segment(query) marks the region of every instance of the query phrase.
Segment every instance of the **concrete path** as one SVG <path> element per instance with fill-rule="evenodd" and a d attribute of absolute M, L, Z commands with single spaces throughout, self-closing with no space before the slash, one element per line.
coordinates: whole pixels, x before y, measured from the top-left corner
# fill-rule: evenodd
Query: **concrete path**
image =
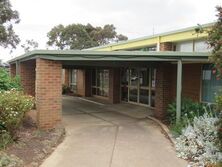
<path fill-rule="evenodd" d="M 145 107 L 135 107 L 135 105 L 127 104 L 114 105 L 94 103 L 80 99 L 76 97 L 63 97 L 63 119 L 67 133 L 63 143 L 59 145 L 57 149 L 50 155 L 40 167 L 186 167 L 187 163 L 183 160 L 177 158 L 174 149 L 169 142 L 161 132 L 161 128 L 152 121 L 143 118 Z M 130 108 L 134 108 L 131 112 L 135 114 L 135 110 L 138 109 L 138 117 L 133 117 L 125 114 L 128 109 L 130 113 Z"/>

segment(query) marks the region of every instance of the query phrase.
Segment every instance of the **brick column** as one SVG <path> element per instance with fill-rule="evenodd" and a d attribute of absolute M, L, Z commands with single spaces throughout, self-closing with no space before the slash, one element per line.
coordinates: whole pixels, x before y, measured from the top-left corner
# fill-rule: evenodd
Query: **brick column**
<path fill-rule="evenodd" d="M 77 72 L 77 94 L 81 96 L 86 97 L 91 96 L 91 70 L 89 69 L 81 69 L 80 71 L 80 68 Z"/>
<path fill-rule="evenodd" d="M 36 62 L 35 60 L 28 60 L 30 61 L 21 62 L 19 66 L 20 70 L 19 68 L 19 73 L 21 81 L 21 83 L 25 93 L 31 95 L 31 96 L 35 96 L 35 76 L 36 78 L 35 74 Z"/>
<path fill-rule="evenodd" d="M 110 102 L 116 104 L 114 103 L 119 103 L 120 101 L 120 69 L 118 68 L 113 68 L 109 70 L 109 98 Z"/>
<path fill-rule="evenodd" d="M 16 64 L 10 64 L 10 75 L 11 77 L 15 77 L 16 75 Z"/>
<path fill-rule="evenodd" d="M 165 43 L 160 43 L 160 51 L 173 51 L 173 43 L 171 42 L 163 42 Z"/>
<path fill-rule="evenodd" d="M 77 71 L 77 93 L 79 96 L 83 96 L 84 98 L 85 94 L 85 70 L 79 69 Z"/>
<path fill-rule="evenodd" d="M 45 129 L 49 129 L 53 128 L 57 124 L 56 123 L 61 121 L 62 99 L 62 85 L 62 66 L 61 62 L 49 60 L 46 60 L 38 58 L 36 61 L 36 98 L 37 118 L 38 126 L 41 128 Z"/>
<path fill-rule="evenodd" d="M 170 103 L 172 99 L 171 92 L 171 67 L 172 66 L 162 63 L 157 67 L 156 78 L 156 91 L 155 102 L 155 106 L 154 115 L 159 119 L 164 119 L 166 115 L 166 111 L 169 103 Z"/>

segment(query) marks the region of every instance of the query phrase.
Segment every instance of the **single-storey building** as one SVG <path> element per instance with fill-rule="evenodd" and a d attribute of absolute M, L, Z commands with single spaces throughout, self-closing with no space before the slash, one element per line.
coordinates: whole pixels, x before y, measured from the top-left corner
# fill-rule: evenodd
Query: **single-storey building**
<path fill-rule="evenodd" d="M 53 128 L 57 122 L 61 121 L 61 102 L 62 84 L 66 84 L 77 94 L 84 97 L 88 97 L 92 96 L 106 100 L 113 104 L 123 102 L 132 103 L 136 105 L 143 105 L 153 112 L 156 117 L 160 119 L 164 119 L 167 107 L 169 103 L 176 99 L 177 103 L 177 117 L 180 118 L 180 112 L 181 96 L 188 97 L 196 101 L 203 102 L 214 102 L 214 94 L 222 85 L 222 81 L 216 79 L 216 77 L 212 72 L 212 65 L 208 63 L 209 49 L 205 41 L 207 35 L 205 32 L 197 34 L 195 30 L 197 26 L 175 31 L 127 41 L 79 51 L 75 50 L 35 50 L 10 60 L 10 71 L 12 76 L 20 75 L 22 84 L 26 93 L 35 96 L 38 121 L 39 127 L 44 128 Z M 202 27 L 208 30 L 213 24 L 207 24 Z"/>

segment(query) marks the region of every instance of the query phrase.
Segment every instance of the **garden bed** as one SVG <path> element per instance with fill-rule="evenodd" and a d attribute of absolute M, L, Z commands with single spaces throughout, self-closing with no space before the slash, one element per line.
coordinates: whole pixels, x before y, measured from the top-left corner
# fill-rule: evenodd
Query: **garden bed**
<path fill-rule="evenodd" d="M 59 125 L 54 129 L 46 131 L 39 130 L 31 117 L 29 116 L 26 120 L 23 125 L 18 131 L 18 139 L 13 143 L 9 145 L 6 149 L 1 152 L 0 153 L 0 167 L 5 165 L 6 164 L 8 164 L 4 166 L 21 166 L 32 167 L 39 166 L 41 163 L 54 149 L 63 139 L 65 132 L 63 125 Z"/>

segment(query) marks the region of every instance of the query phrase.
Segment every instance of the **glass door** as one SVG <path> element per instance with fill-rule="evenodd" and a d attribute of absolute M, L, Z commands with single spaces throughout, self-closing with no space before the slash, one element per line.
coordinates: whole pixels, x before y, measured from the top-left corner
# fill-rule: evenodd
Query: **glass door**
<path fill-rule="evenodd" d="M 129 92 L 129 101 L 138 103 L 138 92 L 139 94 L 138 89 L 138 85 L 139 81 L 138 70 L 135 68 L 131 68 L 129 72 L 130 72 L 129 79 L 130 77 Z"/>
<path fill-rule="evenodd" d="M 93 69 L 92 72 L 92 94 L 95 95 L 106 97 L 110 96 L 109 95 L 109 70 L 107 69 Z"/>
<path fill-rule="evenodd" d="M 123 68 L 121 72 L 121 97 L 122 101 L 132 102 L 133 103 L 137 103 L 154 107 L 155 103 L 154 101 L 155 97 L 155 90 L 156 70 L 152 68 Z"/>
<path fill-rule="evenodd" d="M 150 99 L 149 100 L 150 94 L 150 89 L 149 91 L 150 83 L 150 72 L 149 68 L 140 68 L 139 70 L 138 68 L 139 76 L 139 88 L 138 86 L 139 92 L 139 103 L 147 105 L 149 105 Z"/>

